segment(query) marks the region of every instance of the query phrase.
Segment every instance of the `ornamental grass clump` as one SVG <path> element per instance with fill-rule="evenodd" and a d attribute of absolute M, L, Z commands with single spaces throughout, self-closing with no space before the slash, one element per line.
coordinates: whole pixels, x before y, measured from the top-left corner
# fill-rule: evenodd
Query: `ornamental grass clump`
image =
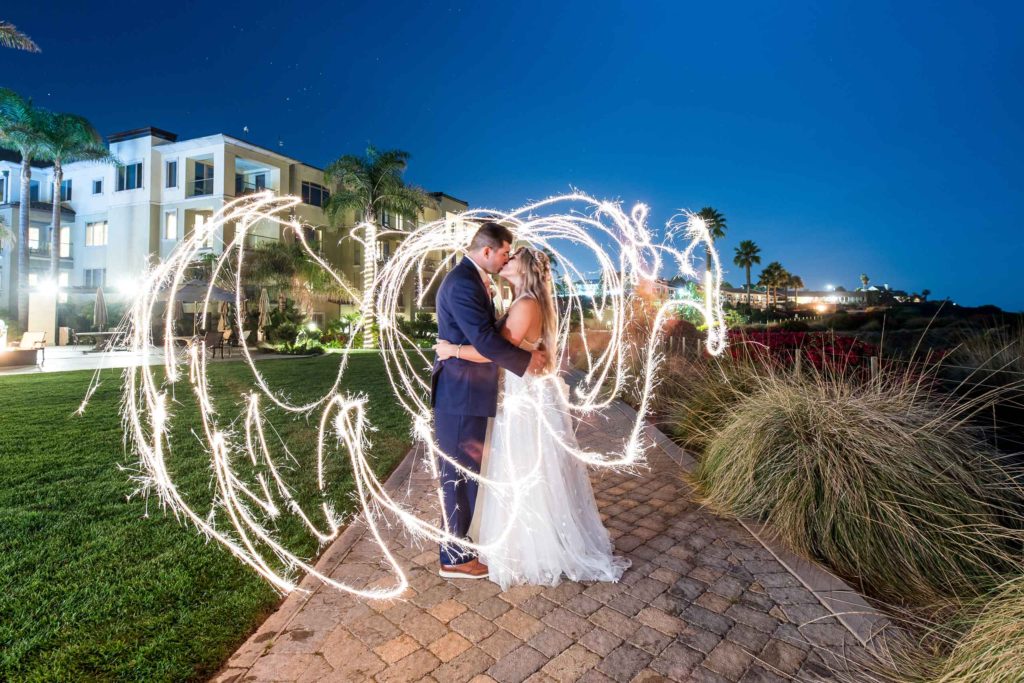
<path fill-rule="evenodd" d="M 1024 576 L 1019 576 L 997 588 L 969 622 L 969 628 L 948 653 L 923 679 L 937 683 L 1019 683 L 1024 677 Z"/>
<path fill-rule="evenodd" d="M 801 377 L 775 371 L 761 375 L 756 390 L 727 409 L 691 479 L 707 503 L 720 512 L 767 521 L 793 549 L 826 564 L 869 594 L 899 604 L 930 605 L 952 597 L 977 595 L 991 588 L 1019 566 L 1020 534 L 1013 512 L 1023 499 L 1011 477 L 996 464 L 998 456 L 965 422 L 972 412 L 984 408 L 979 404 L 932 397 L 928 377 L 891 374 L 867 381 L 855 381 L 842 374 L 807 372 Z"/>

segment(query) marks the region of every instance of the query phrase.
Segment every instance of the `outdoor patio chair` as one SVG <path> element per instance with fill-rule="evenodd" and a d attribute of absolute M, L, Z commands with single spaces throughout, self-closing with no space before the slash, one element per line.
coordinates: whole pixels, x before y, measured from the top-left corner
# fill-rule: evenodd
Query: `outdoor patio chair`
<path fill-rule="evenodd" d="M 38 365 L 42 365 L 45 361 L 46 332 L 32 332 L 30 331 L 23 334 L 20 340 L 17 344 L 10 344 L 10 350 L 23 352 L 34 351 L 39 351 L 39 360 Z"/>
<path fill-rule="evenodd" d="M 204 347 L 207 352 L 212 352 L 214 359 L 216 356 L 216 350 L 220 348 L 222 360 L 224 357 L 224 338 L 223 333 L 216 331 L 210 331 L 205 333 L 203 340 Z"/>

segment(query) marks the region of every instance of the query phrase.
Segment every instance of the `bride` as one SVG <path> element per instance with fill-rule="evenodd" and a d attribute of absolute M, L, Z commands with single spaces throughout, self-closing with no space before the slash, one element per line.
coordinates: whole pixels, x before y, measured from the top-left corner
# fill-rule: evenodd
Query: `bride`
<path fill-rule="evenodd" d="M 557 585 L 563 576 L 575 581 L 618 581 L 630 561 L 614 555 L 611 539 L 600 518 L 585 464 L 571 454 L 578 446 L 568 410 L 565 382 L 553 371 L 557 327 L 549 260 L 545 253 L 524 246 L 515 252 L 499 274 L 512 285 L 515 296 L 504 320 L 499 323 L 503 336 L 516 346 L 531 351 L 541 347 L 552 350 L 546 374 L 520 376 L 503 371 L 504 392 L 494 422 L 481 476 L 492 483 L 483 486 L 478 496 L 473 521 L 477 543 L 488 547 L 480 556 L 489 569 L 489 578 L 505 589 L 514 584 Z M 457 346 L 440 339 L 436 349 L 441 360 L 455 356 L 467 361 L 484 363 L 491 362 L 469 345 Z M 514 482 L 518 492 L 511 494 L 507 485 Z"/>

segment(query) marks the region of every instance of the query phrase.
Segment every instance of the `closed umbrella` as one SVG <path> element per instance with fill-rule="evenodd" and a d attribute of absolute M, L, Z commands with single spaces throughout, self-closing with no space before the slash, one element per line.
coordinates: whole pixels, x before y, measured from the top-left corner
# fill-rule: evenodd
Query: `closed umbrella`
<path fill-rule="evenodd" d="M 219 306 L 219 310 L 218 331 L 222 332 L 228 329 L 228 325 L 229 305 L 226 301 L 222 301 Z"/>
<path fill-rule="evenodd" d="M 264 327 L 270 324 L 270 305 L 269 296 L 266 288 L 262 288 L 258 304 L 258 330 L 257 337 L 262 342 L 264 331 Z"/>
<path fill-rule="evenodd" d="M 107 326 L 108 320 L 108 313 L 102 288 L 97 288 L 96 297 L 94 305 L 94 325 L 98 331 L 102 331 Z"/>

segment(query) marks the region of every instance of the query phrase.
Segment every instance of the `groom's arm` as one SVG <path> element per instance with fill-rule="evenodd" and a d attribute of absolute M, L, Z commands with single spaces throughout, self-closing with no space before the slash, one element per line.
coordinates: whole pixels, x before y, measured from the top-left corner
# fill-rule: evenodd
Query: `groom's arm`
<path fill-rule="evenodd" d="M 475 283 L 461 279 L 453 283 L 450 295 L 456 323 L 472 345 L 480 354 L 506 369 L 520 376 L 525 374 L 531 360 L 531 353 L 515 346 L 503 337 L 496 329 L 486 300 Z"/>

